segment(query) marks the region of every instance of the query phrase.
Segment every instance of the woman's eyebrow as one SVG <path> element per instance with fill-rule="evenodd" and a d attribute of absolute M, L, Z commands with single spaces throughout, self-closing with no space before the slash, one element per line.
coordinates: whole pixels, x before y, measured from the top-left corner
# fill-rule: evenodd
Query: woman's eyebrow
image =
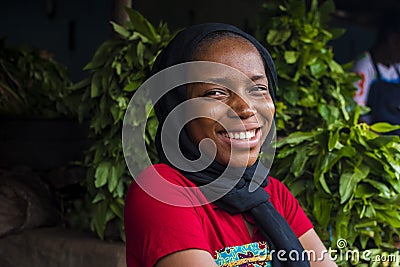
<path fill-rule="evenodd" d="M 235 83 L 234 82 L 231 78 L 210 77 L 211 78 L 207 78 L 204 82 L 218 85 L 230 88 L 230 87 L 234 86 Z"/>
<path fill-rule="evenodd" d="M 208 78 L 203 82 L 210 83 L 224 86 L 233 85 L 234 83 L 233 79 L 232 79 L 228 77 L 224 78 L 216 77 L 212 77 Z M 263 80 L 267 80 L 267 79 L 266 75 L 261 74 L 259 75 L 254 75 L 249 79 L 252 80 L 254 83 L 254 81 Z"/>
<path fill-rule="evenodd" d="M 268 78 L 264 75 L 255 75 L 250 78 L 252 81 L 263 80 L 261 79 L 266 79 Z"/>
<path fill-rule="evenodd" d="M 209 77 L 202 82 L 208 84 L 213 84 L 218 86 L 222 86 L 226 88 L 234 91 L 237 86 L 237 82 L 234 78 L 230 77 Z M 266 76 L 267 75 L 260 74 L 256 74 L 251 77 L 247 78 L 244 82 L 249 86 L 253 86 L 256 82 L 262 81 L 266 81 L 268 85 L 268 80 Z"/>

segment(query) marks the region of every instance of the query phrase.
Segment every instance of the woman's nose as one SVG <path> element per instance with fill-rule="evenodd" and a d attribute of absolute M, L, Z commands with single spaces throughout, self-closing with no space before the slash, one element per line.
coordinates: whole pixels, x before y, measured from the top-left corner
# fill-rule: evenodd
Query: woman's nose
<path fill-rule="evenodd" d="M 250 117 L 256 114 L 257 112 L 255 108 L 249 99 L 245 99 L 244 97 L 234 93 L 234 94 L 231 95 L 231 99 L 228 103 L 231 109 L 228 112 L 228 116 L 231 117 L 237 117 L 237 116 L 242 119 L 245 119 Z"/>

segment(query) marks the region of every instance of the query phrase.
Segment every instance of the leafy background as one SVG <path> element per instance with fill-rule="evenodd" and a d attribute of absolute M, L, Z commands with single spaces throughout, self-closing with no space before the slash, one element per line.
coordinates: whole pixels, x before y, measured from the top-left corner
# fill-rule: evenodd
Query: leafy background
<path fill-rule="evenodd" d="M 72 82 L 69 77 L 66 67 L 54 60 L 52 56 L 48 51 L 35 49 L 28 46 L 10 46 L 4 39 L 0 41 L 0 115 L 11 115 L 15 117 L 22 116 L 44 116 L 48 118 L 53 118 L 61 115 L 67 117 L 73 118 L 77 115 L 75 111 L 80 102 L 80 96 L 71 94 L 71 90 Z"/>
<path fill-rule="evenodd" d="M 121 137 L 122 123 L 128 104 L 136 89 L 148 78 L 151 67 L 159 51 L 166 45 L 170 38 L 170 34 L 166 25 L 162 23 L 157 27 L 152 26 L 140 13 L 132 9 L 126 9 L 130 19 L 123 26 L 112 23 L 115 31 L 119 34 L 119 38 L 113 38 L 103 43 L 96 52 L 92 60 L 84 67 L 90 74 L 88 78 L 76 84 L 74 90 L 82 93 L 82 103 L 79 110 L 80 119 L 89 118 L 90 122 L 90 136 L 94 143 L 86 153 L 85 164 L 88 168 L 87 177 L 85 184 L 88 191 L 88 202 L 82 206 L 89 208 L 90 228 L 97 233 L 102 240 L 108 232 L 109 238 L 115 238 L 116 235 L 124 240 L 123 223 L 123 215 L 124 199 L 128 185 L 133 180 L 126 166 L 122 148 Z M 153 143 L 157 122 L 153 113 L 147 120 L 148 127 L 145 136 L 149 144 L 149 151 L 154 150 Z M 145 112 L 146 105 L 136 107 L 136 112 Z M 134 122 L 137 127 L 147 121 L 139 120 Z M 150 152 L 151 159 L 156 160 L 156 152 Z M 135 160 L 141 161 L 139 152 Z M 110 231 L 106 232 L 107 225 Z"/>

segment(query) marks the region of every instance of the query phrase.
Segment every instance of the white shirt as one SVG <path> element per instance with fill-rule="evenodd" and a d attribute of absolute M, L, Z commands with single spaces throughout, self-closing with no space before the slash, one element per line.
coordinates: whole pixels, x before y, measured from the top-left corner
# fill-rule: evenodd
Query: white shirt
<path fill-rule="evenodd" d="M 357 90 L 354 96 L 354 100 L 360 105 L 365 106 L 367 102 L 369 90 L 371 83 L 377 79 L 377 74 L 373 65 L 370 53 L 369 52 L 365 52 L 360 59 L 357 60 L 354 64 L 353 71 L 361 76 L 361 80 L 355 83 Z M 380 63 L 377 63 L 377 67 L 381 75 L 381 79 L 390 82 L 396 83 L 400 83 L 400 78 L 397 73 L 394 65 L 386 66 Z M 400 64 L 396 64 L 398 70 L 400 70 Z"/>

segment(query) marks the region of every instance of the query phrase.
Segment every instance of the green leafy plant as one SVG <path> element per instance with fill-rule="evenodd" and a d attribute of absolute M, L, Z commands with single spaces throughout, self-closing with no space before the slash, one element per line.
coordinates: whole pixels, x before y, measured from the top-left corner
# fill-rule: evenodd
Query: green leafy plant
<path fill-rule="evenodd" d="M 47 51 L 35 49 L 28 46 L 9 46 L 3 39 L 0 43 L 0 114 L 10 116 L 42 116 L 50 118 L 62 116 L 73 117 L 76 113 L 74 111 L 79 102 L 79 98 L 73 95 L 70 87 L 72 83 L 69 78 L 66 67 L 60 63 L 56 62 Z"/>
<path fill-rule="evenodd" d="M 157 54 L 168 42 L 171 36 L 166 25 L 162 23 L 156 28 L 137 11 L 126 8 L 129 19 L 123 26 L 112 22 L 115 31 L 120 37 L 105 41 L 97 50 L 92 60 L 86 65 L 85 70 L 90 71 L 90 77 L 75 85 L 74 89 L 83 92 L 82 103 L 80 109 L 81 120 L 85 116 L 90 119 L 90 134 L 93 144 L 86 154 L 85 164 L 89 167 L 85 184 L 91 201 L 90 205 L 90 228 L 97 233 L 100 238 L 104 238 L 107 229 L 115 228 L 120 237 L 124 240 L 123 227 L 123 214 L 124 200 L 128 185 L 133 180 L 126 166 L 122 149 L 121 136 L 123 118 L 129 102 L 136 90 L 149 76 L 150 70 Z M 145 136 L 152 160 L 156 161 L 156 154 L 154 148 L 154 138 L 157 121 L 153 113 L 147 120 L 147 130 Z M 147 105 L 135 107 L 136 112 L 144 112 Z M 146 121 L 143 115 L 143 119 L 133 122 L 136 126 Z M 141 155 L 137 155 L 138 161 Z"/>
<path fill-rule="evenodd" d="M 265 11 L 264 19 L 261 23 L 260 35 L 269 49 L 275 61 L 279 80 L 277 111 L 277 128 L 281 138 L 277 144 L 277 151 L 272 172 L 274 176 L 282 178 L 299 200 L 314 222 L 317 230 L 329 247 L 336 248 L 336 242 L 340 239 L 345 239 L 348 243 L 347 250 L 356 247 L 360 249 L 374 248 L 374 253 L 396 253 L 392 238 L 400 232 L 400 140 L 398 136 L 381 135 L 399 127 L 383 123 L 378 123 L 371 126 L 358 122 L 360 110 L 352 98 L 355 89 L 353 85 L 357 78 L 349 69 L 350 65 L 340 66 L 333 58 L 333 52 L 327 43 L 344 31 L 328 28 L 329 16 L 334 10 L 333 0 L 321 1 L 312 0 L 307 7 L 307 1 L 289 0 L 278 0 L 264 5 Z M 338 261 L 342 265 L 375 266 L 379 263 L 362 259 L 358 261 Z"/>

